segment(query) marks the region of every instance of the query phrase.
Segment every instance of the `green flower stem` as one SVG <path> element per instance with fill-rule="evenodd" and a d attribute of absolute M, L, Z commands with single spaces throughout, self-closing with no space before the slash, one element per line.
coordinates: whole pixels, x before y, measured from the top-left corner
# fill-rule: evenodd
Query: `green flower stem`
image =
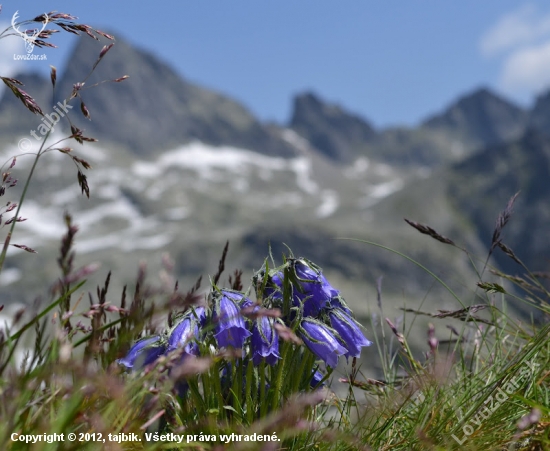
<path fill-rule="evenodd" d="M 189 391 L 193 406 L 195 407 L 197 415 L 201 417 L 206 416 L 208 409 L 200 392 L 197 378 L 193 378 L 188 380 Z"/>
<path fill-rule="evenodd" d="M 2 251 L 0 255 L 0 273 L 1 273 L 6 256 L 8 247 L 10 243 L 15 227 L 20 210 L 22 206 L 35 169 L 37 165 L 39 159 L 42 154 L 43 149 L 46 142 L 51 132 L 51 129 L 45 136 L 43 141 L 33 163 L 30 173 L 26 180 L 23 191 L 19 200 L 15 216 L 16 219 L 11 223 L 10 229 L 4 243 Z"/>
<path fill-rule="evenodd" d="M 254 369 L 252 360 L 250 358 L 247 366 L 246 377 L 245 394 L 246 416 L 247 421 L 249 425 L 253 423 L 254 417 L 254 411 L 252 389 L 252 382 Z"/>
<path fill-rule="evenodd" d="M 306 349 L 304 349 L 301 357 L 299 352 L 295 352 L 293 358 L 300 358 L 301 362 L 295 378 L 293 380 L 293 384 L 292 391 L 296 393 L 299 389 L 301 384 L 304 379 L 304 373 L 306 369 L 310 369 L 310 380 L 313 375 L 312 369 L 313 371 L 314 358 L 313 354 Z"/>
<path fill-rule="evenodd" d="M 279 403 L 277 401 L 282 393 L 283 377 L 286 371 L 287 360 L 288 360 L 287 356 L 292 345 L 285 341 L 282 345 L 281 358 L 276 367 L 275 383 L 271 392 L 271 398 L 269 404 L 272 409 L 276 409 Z M 292 301 L 291 297 L 292 295 L 290 281 L 290 268 L 286 267 L 284 270 L 283 279 L 283 316 L 290 316 L 291 305 Z"/>
<path fill-rule="evenodd" d="M 264 418 L 267 413 L 268 402 L 267 401 L 265 389 L 266 379 L 266 363 L 264 358 L 260 363 L 259 370 L 259 387 L 260 393 L 259 397 L 260 411 L 260 417 Z M 269 369 L 271 373 L 271 366 Z"/>
<path fill-rule="evenodd" d="M 199 376 L 198 379 L 202 383 L 204 396 L 204 401 L 209 409 L 216 404 L 215 398 L 215 394 L 213 390 L 211 385 L 212 381 L 208 372 L 206 374 Z"/>
<path fill-rule="evenodd" d="M 290 280 L 290 268 L 286 267 L 283 274 L 283 317 L 289 317 L 292 303 L 292 294 Z"/>
<path fill-rule="evenodd" d="M 220 365 L 217 361 L 210 370 L 212 386 L 212 390 L 214 395 L 217 399 L 218 406 L 224 406 L 225 404 L 222 390 L 220 372 Z M 219 414 L 223 419 L 227 419 L 227 411 L 224 409 L 220 409 Z"/>
<path fill-rule="evenodd" d="M 241 418 L 243 417 L 243 409 L 244 403 L 242 397 L 243 389 L 243 385 L 242 383 L 244 374 L 243 373 L 243 363 L 242 359 L 233 361 L 232 366 L 231 376 L 233 379 L 231 389 L 230 391 L 232 395 L 233 400 L 229 404 L 233 407 L 233 411 L 238 413 Z"/>
<path fill-rule="evenodd" d="M 287 357 L 292 345 L 287 342 L 283 342 L 283 349 L 281 353 L 281 358 L 278 363 L 276 377 L 274 386 L 271 395 L 271 399 L 269 404 L 272 410 L 275 410 L 279 405 L 278 400 L 281 394 L 282 394 L 283 376 L 286 371 L 286 363 L 289 359 Z"/>

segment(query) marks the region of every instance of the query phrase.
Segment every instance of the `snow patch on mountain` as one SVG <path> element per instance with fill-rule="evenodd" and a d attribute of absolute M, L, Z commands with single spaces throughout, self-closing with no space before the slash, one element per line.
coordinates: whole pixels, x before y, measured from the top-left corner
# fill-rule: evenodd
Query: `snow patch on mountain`
<path fill-rule="evenodd" d="M 120 231 L 104 236 L 77 241 L 75 248 L 78 253 L 83 254 L 111 248 L 117 248 L 127 252 L 135 250 L 150 250 L 159 249 L 167 245 L 171 242 L 172 238 L 168 232 L 150 236 L 139 236 L 134 233 L 128 233 L 128 231 Z"/>
<path fill-rule="evenodd" d="M 338 208 L 339 204 L 339 197 L 337 192 L 333 190 L 323 190 L 321 193 L 322 204 L 316 209 L 316 216 L 319 218 L 325 218 L 330 216 L 335 213 Z"/>
<path fill-rule="evenodd" d="M 130 224 L 135 223 L 140 223 L 142 220 L 139 210 L 130 202 L 124 197 L 119 197 L 111 202 L 102 203 L 101 205 L 87 210 L 78 212 L 74 214 L 75 223 L 79 224 L 80 228 L 84 231 L 90 229 L 96 224 L 101 222 L 108 217 L 116 217 L 126 219 Z"/>
<path fill-rule="evenodd" d="M 391 181 L 379 184 L 372 187 L 369 193 L 370 197 L 377 199 L 381 199 L 386 197 L 400 190 L 404 187 L 404 182 L 400 179 L 396 179 Z"/>
<path fill-rule="evenodd" d="M 303 153 L 308 152 L 311 148 L 310 142 L 304 138 L 291 129 L 286 129 L 282 131 L 282 135 L 283 139 L 292 145 L 297 149 Z"/>
<path fill-rule="evenodd" d="M 368 169 L 369 169 L 370 165 L 369 159 L 365 157 L 359 157 L 352 165 L 344 170 L 344 175 L 348 178 L 353 180 L 358 179 L 364 176 Z"/>
<path fill-rule="evenodd" d="M 167 210 L 164 212 L 164 216 L 169 220 L 174 221 L 178 221 L 186 218 L 190 216 L 191 212 L 191 209 L 183 206 L 184 207 L 179 207 L 171 208 Z"/>
<path fill-rule="evenodd" d="M 310 159 L 304 157 L 300 157 L 289 161 L 292 170 L 296 173 L 296 182 L 297 186 L 305 192 L 309 194 L 315 194 L 319 191 L 319 187 L 313 179 L 312 163 Z"/>
<path fill-rule="evenodd" d="M 46 208 L 33 200 L 26 200 L 21 209 L 20 216 L 27 219 L 25 222 L 19 223 L 17 229 L 24 230 L 32 233 L 32 236 L 47 239 L 59 239 L 65 228 L 63 222 L 63 215 L 61 210 L 57 208 Z M 29 245 L 28 241 L 19 243 Z M 15 235 L 18 240 L 20 239 Z"/>
<path fill-rule="evenodd" d="M 398 191 L 404 188 L 405 182 L 401 179 L 395 179 L 390 181 L 366 187 L 367 195 L 358 201 L 359 208 L 366 208 L 370 207 L 374 205 L 383 199 Z"/>
<path fill-rule="evenodd" d="M 245 178 L 257 173 L 264 180 L 270 180 L 274 171 L 290 171 L 295 173 L 296 182 L 299 188 L 309 194 L 314 194 L 319 191 L 319 187 L 312 177 L 312 164 L 310 159 L 305 156 L 289 159 L 266 156 L 249 150 L 226 146 L 216 147 L 195 141 L 172 151 L 166 152 L 155 161 L 138 161 L 133 164 L 131 171 L 136 177 L 163 180 L 171 170 L 177 168 L 194 171 L 201 179 L 213 182 L 231 181 L 234 189 L 241 192 L 248 190 L 250 186 Z M 159 196 L 159 190 L 154 195 Z"/>

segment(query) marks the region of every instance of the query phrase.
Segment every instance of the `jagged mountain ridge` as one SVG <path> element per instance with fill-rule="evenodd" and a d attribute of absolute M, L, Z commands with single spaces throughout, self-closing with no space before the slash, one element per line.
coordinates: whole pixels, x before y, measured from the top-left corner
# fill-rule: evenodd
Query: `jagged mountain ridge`
<path fill-rule="evenodd" d="M 527 123 L 528 128 L 536 130 L 550 137 L 550 90 L 538 96 L 533 107 L 529 113 Z"/>
<path fill-rule="evenodd" d="M 97 42 L 86 37 L 78 40 L 71 55 L 67 70 L 59 76 L 54 100 L 49 80 L 34 74 L 17 75 L 26 84 L 24 88 L 43 105 L 53 105 L 67 97 L 76 80 L 86 81 L 81 93 L 93 119 L 89 121 L 81 116 L 77 101 L 71 113 L 71 119 L 89 135 L 100 134 L 104 142 L 126 147 L 137 155 L 144 156 L 195 140 L 214 145 L 231 145 L 269 155 L 287 157 L 296 156 L 300 152 L 283 137 L 281 126 L 261 123 L 241 104 L 225 96 L 187 81 L 168 65 L 150 53 L 136 48 L 123 39 L 118 39 L 90 78 L 86 78 L 102 47 L 107 41 Z M 395 164 L 435 167 L 464 157 L 476 148 L 519 137 L 527 125 L 541 130 L 545 125 L 540 118 L 546 115 L 537 113 L 545 102 L 539 101 L 529 113 L 485 88 L 480 88 L 460 98 L 440 113 L 432 116 L 414 128 L 401 127 L 377 130 L 366 119 L 322 98 L 313 92 L 298 93 L 293 102 L 293 111 L 287 127 L 306 139 L 310 146 L 337 163 L 349 164 L 361 155 Z M 40 124 L 36 117 L 26 112 L 14 116 L 10 113 L 17 102 L 9 92 L 5 91 L 0 102 L 0 128 L 5 136 L 14 138 Z M 104 83 L 100 87 L 89 89 L 96 82 L 118 78 L 123 75 L 132 75 L 122 83 Z"/>
<path fill-rule="evenodd" d="M 306 139 L 310 144 L 332 160 L 347 163 L 353 162 L 362 148 L 376 136 L 376 131 L 367 121 L 358 116 L 348 112 L 338 105 L 330 104 L 323 101 L 312 92 L 297 95 L 294 99 L 292 115 L 289 126 L 300 135 Z"/>
<path fill-rule="evenodd" d="M 447 183 L 457 173 L 463 180 L 484 175 L 479 166 L 493 161 L 475 161 L 487 143 L 496 148 L 495 140 L 519 137 L 526 126 L 511 127 L 514 116 L 521 124 L 533 122 L 534 112 L 525 112 L 486 90 L 475 91 L 418 127 L 377 130 L 366 120 L 309 92 L 298 96 L 294 115 L 287 127 L 262 124 L 237 102 L 188 82 L 155 58 L 119 40 L 98 67 L 97 80 L 130 74 L 128 81 L 82 92 L 93 121 L 83 118 L 77 108 L 72 112 L 78 125 L 100 140 L 99 145 L 74 146 L 78 154 L 90 159 L 95 169 L 90 172 L 91 200 L 81 199 L 75 175 L 58 160 L 45 159 L 33 182 L 34 192 L 23 211 L 30 219 L 21 225 L 21 239 L 40 250 L 43 261 L 16 254 L 17 265 L 46 279 L 55 278 L 55 267 L 44 262 L 54 254 L 62 228 L 62 211 L 69 208 L 82 228 L 76 244 L 81 258 L 98 260 L 122 273 L 121 280 L 129 281 L 140 258 L 149 260 L 168 248 L 176 259 L 179 276 L 191 278 L 214 269 L 226 238 L 237 244 L 231 257 L 234 264 L 245 269 L 264 259 L 268 242 L 285 244 L 311 257 L 342 280 L 353 280 L 355 284 L 372 283 L 381 272 L 396 281 L 393 289 L 418 294 L 429 285 L 426 274 L 380 252 L 329 241 L 332 236 L 349 236 L 387 243 L 456 276 L 472 275 L 466 267 L 453 261 L 446 250 L 424 249 L 424 238 L 402 223 L 405 209 L 410 218 L 438 226 L 444 235 L 458 217 L 469 226 L 466 239 L 474 245 L 473 252 L 486 250 L 486 232 L 501 207 L 501 199 L 492 199 L 493 190 L 481 190 L 487 201 L 480 210 L 460 212 L 466 204 L 451 201 L 454 193 Z M 73 82 L 84 79 L 102 47 L 90 39 L 78 42 L 68 71 L 58 79 L 59 92 L 70 92 Z M 38 124 L 37 117 L 23 110 L 18 100 L 4 97 L 0 102 L 1 135 L 17 138 Z M 25 81 L 30 94 L 47 99 L 52 84 L 33 75 Z M 509 187 L 506 169 L 494 184 Z M 487 134 L 473 127 L 482 116 Z M 530 179 L 528 172 L 513 188 L 519 188 Z M 520 139 L 515 152 L 528 151 Z M 21 294 L 21 285 L 7 285 Z M 22 116 L 12 116 L 12 111 L 23 111 Z M 316 139 L 321 130 L 327 139 Z M 497 123 L 504 117 L 507 125 Z"/>
<path fill-rule="evenodd" d="M 228 97 L 189 82 L 179 75 L 168 65 L 150 53 L 136 48 L 122 39 L 118 39 L 87 82 L 88 86 L 105 79 L 114 79 L 128 74 L 130 78 L 121 83 L 106 83 L 96 90 L 82 93 L 88 108 L 95 117 L 91 123 L 79 117 L 77 122 L 92 133 L 99 133 L 111 142 L 126 146 L 139 156 L 146 156 L 195 140 L 214 145 L 228 145 L 255 150 L 260 153 L 285 157 L 296 155 L 296 150 L 279 136 L 251 115 L 246 108 Z M 59 92 L 65 92 L 71 89 L 73 81 L 84 79 L 98 53 L 98 44 L 91 39 L 79 39 L 73 53 L 73 60 L 60 82 Z"/>
<path fill-rule="evenodd" d="M 306 139 L 323 154 L 335 161 L 348 162 L 361 155 L 378 158 L 393 164 L 435 167 L 463 158 L 478 148 L 519 137 L 526 128 L 528 113 L 519 107 L 497 95 L 486 88 L 479 88 L 455 101 L 443 111 L 425 120 L 416 128 L 397 127 L 381 130 L 375 130 L 368 121 L 336 104 L 327 103 L 318 96 L 312 93 L 299 94 L 294 101 L 294 109 L 289 126 Z"/>
<path fill-rule="evenodd" d="M 76 81 L 86 82 L 79 92 L 92 116 L 92 121 L 85 119 L 80 112 L 80 101 L 73 100 L 70 115 L 74 124 L 85 131 L 86 136 L 98 135 L 105 143 L 126 147 L 138 156 L 150 156 L 158 152 L 195 140 L 214 145 L 230 145 L 254 150 L 260 153 L 288 157 L 296 155 L 296 149 L 270 127 L 260 123 L 239 103 L 225 96 L 186 81 L 169 66 L 150 53 L 136 48 L 122 39 L 118 39 L 113 47 L 103 59 L 89 78 L 90 71 L 103 45 L 110 42 L 103 38 L 100 43 L 86 37 L 78 39 L 70 58 L 67 70 L 59 76 L 53 101 L 50 81 L 36 75 L 16 75 L 27 85 L 23 89 L 47 106 L 44 112 L 49 114 L 51 106 L 68 98 Z M 18 135 L 41 122 L 25 113 L 15 129 L 11 129 L 10 111 L 14 104 L 11 93 L 5 92 L 0 104 L 0 122 L 7 134 Z M 105 80 L 113 80 L 131 73 L 131 77 L 121 83 L 104 83 L 97 87 L 92 86 Z M 67 130 L 65 120 L 62 125 Z"/>
<path fill-rule="evenodd" d="M 482 147 L 517 138 L 524 131 L 527 115 L 526 111 L 497 95 L 486 88 L 480 88 L 461 97 L 447 108 L 443 113 L 430 117 L 422 123 L 423 127 L 431 130 L 449 133 L 461 138 L 462 141 L 470 142 L 472 146 Z"/>

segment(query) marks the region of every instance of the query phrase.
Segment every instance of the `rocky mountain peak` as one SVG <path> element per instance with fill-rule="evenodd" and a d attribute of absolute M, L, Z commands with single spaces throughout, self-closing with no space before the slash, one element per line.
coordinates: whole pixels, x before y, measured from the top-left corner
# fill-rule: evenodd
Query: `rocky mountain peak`
<path fill-rule="evenodd" d="M 104 39 L 98 42 L 84 36 L 78 40 L 70 58 L 68 68 L 59 81 L 57 91 L 61 100 L 71 93 L 74 82 L 87 80 L 80 93 L 92 117 L 91 121 L 84 118 L 79 111 L 73 110 L 76 125 L 86 130 L 85 136 L 101 136 L 102 142 L 111 142 L 128 147 L 135 154 L 145 156 L 195 140 L 214 145 L 227 145 L 250 149 L 269 155 L 288 156 L 294 155 L 296 150 L 276 133 L 264 126 L 241 104 L 223 95 L 188 82 L 172 68 L 153 54 L 135 47 L 118 37 L 113 48 L 105 55 L 90 78 L 86 79 L 103 46 L 111 42 Z M 103 80 L 113 80 L 128 74 L 128 79 L 119 83 L 104 83 L 96 88 L 86 89 Z"/>
<path fill-rule="evenodd" d="M 477 146 L 494 144 L 498 142 L 505 141 L 519 137 L 524 129 L 527 114 L 524 110 L 486 88 L 480 88 L 470 93 L 465 95 L 449 106 L 444 112 L 431 117 L 422 124 L 425 128 L 451 133 L 468 141 L 473 145 Z"/>
<path fill-rule="evenodd" d="M 528 124 L 529 128 L 537 130 L 546 136 L 550 136 L 550 90 L 544 93 L 543 93 L 537 97 L 534 105 L 529 115 Z"/>
<path fill-rule="evenodd" d="M 359 149 L 376 136 L 376 131 L 366 120 L 357 115 L 348 112 L 338 105 L 326 102 L 312 92 L 306 92 L 295 96 L 290 127 L 307 140 L 318 150 L 330 159 L 343 162 L 351 161 L 358 153 Z"/>

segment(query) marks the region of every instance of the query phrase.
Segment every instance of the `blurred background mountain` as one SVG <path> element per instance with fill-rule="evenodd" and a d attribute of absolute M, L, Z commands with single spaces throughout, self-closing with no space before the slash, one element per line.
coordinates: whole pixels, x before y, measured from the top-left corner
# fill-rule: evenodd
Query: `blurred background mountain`
<path fill-rule="evenodd" d="M 302 92 L 295 96 L 290 122 L 283 124 L 261 122 L 236 100 L 186 80 L 159 58 L 119 39 L 90 78 L 86 78 L 104 43 L 81 38 L 73 51 L 67 71 L 59 75 L 54 97 L 49 79 L 33 74 L 15 75 L 48 114 L 55 103 L 68 97 L 75 82 L 87 80 L 80 92 L 93 120 L 83 118 L 77 102 L 69 115 L 73 123 L 100 142 L 82 146 L 74 141 L 65 143 L 94 166 L 88 173 L 91 199 L 81 196 L 74 167 L 65 155 L 53 152 L 42 159 L 21 214 L 27 221 L 19 224 L 12 242 L 29 246 L 39 251 L 32 255 L 13 248 L 0 277 L 0 303 L 28 303 L 37 297 L 48 298 L 43 286 L 54 282 L 60 273 L 55 263 L 63 230 L 63 211 L 69 212 L 80 229 L 76 239 L 77 266 L 101 261 L 102 266 L 87 285 L 90 289 L 113 271 L 112 302 L 117 302 L 123 284 L 132 284 L 140 262 L 147 261 L 154 280 L 164 253 L 170 253 L 181 288 L 190 287 L 199 276 L 215 273 L 224 243 L 230 241 L 224 281 L 232 270 L 242 268 L 246 280 L 261 267 L 270 247 L 277 260 L 287 248 L 317 263 L 362 318 L 376 310 L 376 280 L 383 275 L 382 300 L 386 316 L 401 316 L 400 305 L 430 311 L 461 308 L 455 299 L 426 272 L 400 256 L 379 247 L 339 238 L 352 238 L 375 242 L 409 255 L 443 278 L 467 305 L 476 301 L 476 272 L 466 254 L 418 233 L 403 221 L 404 217 L 430 226 L 470 251 L 478 271 L 483 267 L 497 216 L 512 195 L 520 190 L 513 218 L 504 231 L 504 241 L 534 271 L 549 271 L 550 169 L 550 91 L 539 96 L 533 108 L 525 110 L 484 87 L 465 94 L 415 127 L 377 128 L 367 119 L 323 98 L 322 93 Z M 35 153 L 41 144 L 28 133 L 40 124 L 39 118 L 25 110 L 18 99 L 5 90 L 0 101 L 0 139 L 3 161 L 22 153 L 16 146 L 21 138 L 29 138 Z M 490 263 L 503 270 L 520 275 L 520 267 L 497 250 Z M 21 180 L 26 178 L 33 157 L 19 156 L 13 174 Z M 69 134 L 66 119 L 55 127 L 54 139 Z M 91 87 L 97 82 L 127 75 L 131 77 L 123 82 Z M 16 201 L 18 191 L 8 190 L 3 199 Z M 529 311 L 517 304 L 516 313 L 526 319 Z"/>

